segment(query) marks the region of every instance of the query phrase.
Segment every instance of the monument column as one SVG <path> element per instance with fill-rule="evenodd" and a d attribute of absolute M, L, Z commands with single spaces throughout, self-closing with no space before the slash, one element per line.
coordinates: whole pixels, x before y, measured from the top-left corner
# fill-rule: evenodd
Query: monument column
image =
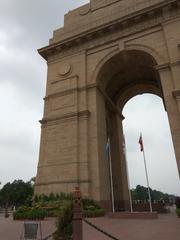
<path fill-rule="evenodd" d="M 112 160 L 113 178 L 114 188 L 115 202 L 115 206 L 117 210 L 130 210 L 129 201 L 128 182 L 127 178 L 127 174 L 126 161 L 123 146 L 124 139 L 123 135 L 123 131 L 122 122 L 124 118 L 119 112 L 115 112 L 117 113 L 112 113 L 111 119 L 112 129 L 111 145 L 112 145 L 111 149 L 112 155 Z"/>
<path fill-rule="evenodd" d="M 179 111 L 180 113 L 180 90 L 175 90 L 174 92 L 173 90 L 173 95 L 175 98 L 176 99 Z"/>
<path fill-rule="evenodd" d="M 179 149 L 180 143 L 180 116 L 179 99 L 178 101 L 176 97 L 174 97 L 174 83 L 172 74 L 171 69 L 167 64 L 166 66 L 162 65 L 164 66 L 160 66 L 156 69 L 158 69 L 160 75 L 161 83 L 163 91 L 164 98 L 166 110 L 168 115 L 169 121 L 172 137 L 174 147 L 179 174 L 180 176 L 180 147 Z"/>

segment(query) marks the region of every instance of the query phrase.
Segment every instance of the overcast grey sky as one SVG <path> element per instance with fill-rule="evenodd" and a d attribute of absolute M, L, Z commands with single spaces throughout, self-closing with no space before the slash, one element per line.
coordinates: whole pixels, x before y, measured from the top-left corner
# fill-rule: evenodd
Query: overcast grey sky
<path fill-rule="evenodd" d="M 0 107 L 1 111 L 0 124 L 0 180 L 2 184 L 15 179 L 22 179 L 27 180 L 36 175 L 36 170 L 38 161 L 40 134 L 40 125 L 38 120 L 42 118 L 43 110 L 43 98 L 45 93 L 46 75 L 46 63 L 38 54 L 35 50 L 48 44 L 48 40 L 52 35 L 53 30 L 58 28 L 63 25 L 63 17 L 66 12 L 87 2 L 82 0 L 75 1 L 70 0 L 0 0 Z M 128 103 L 125 107 L 124 112 L 126 119 L 124 123 L 127 146 L 129 167 L 131 186 L 138 184 L 145 185 L 145 176 L 142 156 L 139 150 L 138 141 L 140 131 L 143 131 L 149 172 L 150 183 L 152 187 L 166 192 L 180 194 L 179 180 L 177 170 L 166 114 L 163 108 L 161 99 L 155 96 L 147 95 L 143 95 L 132 99 Z"/>
<path fill-rule="evenodd" d="M 151 187 L 156 189 L 162 191 L 179 194 L 180 192 L 180 185 L 175 156 L 172 141 L 167 114 L 164 109 L 162 99 L 157 96 L 150 94 L 144 94 L 135 97 L 130 100 L 125 106 L 123 113 L 125 117 L 124 124 L 126 140 L 127 150 L 127 155 L 129 168 L 130 182 L 133 187 L 138 184 L 146 186 L 146 181 L 143 157 L 138 141 L 140 136 L 140 132 L 142 132 L 146 159 L 148 168 L 148 172 L 150 184 Z"/>

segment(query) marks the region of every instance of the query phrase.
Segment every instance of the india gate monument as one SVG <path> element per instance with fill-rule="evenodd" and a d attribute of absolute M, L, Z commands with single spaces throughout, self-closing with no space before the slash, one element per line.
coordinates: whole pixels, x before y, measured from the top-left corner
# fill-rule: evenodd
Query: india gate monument
<path fill-rule="evenodd" d="M 44 100 L 44 114 L 41 123 L 41 137 L 39 161 L 35 187 L 35 194 L 46 194 L 64 192 L 68 193 L 73 191 L 75 186 L 79 186 L 83 196 L 89 197 L 99 202 L 103 206 L 107 207 L 111 206 L 111 189 L 109 169 L 109 162 L 106 158 L 105 147 L 109 138 L 111 149 L 113 184 L 114 197 L 116 209 L 122 208 L 129 209 L 128 185 L 125 158 L 123 148 L 123 130 L 122 123 L 124 118 L 122 112 L 124 105 L 133 97 L 139 94 L 150 93 L 160 96 L 163 101 L 165 110 L 168 116 L 178 168 L 180 174 L 180 0 L 90 0 L 90 2 L 66 14 L 64 20 L 64 27 L 54 31 L 48 46 L 39 49 L 39 53 L 47 62 L 48 67 L 46 94 Z"/>

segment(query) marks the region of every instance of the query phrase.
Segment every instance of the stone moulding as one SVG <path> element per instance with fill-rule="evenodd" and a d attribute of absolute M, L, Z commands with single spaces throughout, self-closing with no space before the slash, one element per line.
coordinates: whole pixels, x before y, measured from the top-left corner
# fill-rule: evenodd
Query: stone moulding
<path fill-rule="evenodd" d="M 55 84 L 59 82 L 71 79 L 76 79 L 76 80 L 80 77 L 77 75 L 67 76 L 69 77 L 65 76 L 60 78 L 59 77 L 57 74 L 57 79 L 52 80 L 51 83 L 51 84 Z"/>
<path fill-rule="evenodd" d="M 44 118 L 38 122 L 42 123 L 40 124 L 47 124 L 48 122 L 52 122 L 62 120 L 71 119 L 69 118 L 74 118 L 79 117 L 77 118 L 84 117 L 89 117 L 90 115 L 90 111 L 86 110 L 84 111 L 74 112 L 67 114 L 65 114 L 63 115 L 50 118 Z"/>
<path fill-rule="evenodd" d="M 55 98 L 59 96 L 64 96 L 72 93 L 76 91 L 80 91 L 79 92 L 88 90 L 94 88 L 99 87 L 95 84 L 89 84 L 85 86 L 72 88 L 64 91 L 58 92 L 51 94 L 48 95 L 43 98 L 46 102 L 47 101 L 52 98 Z M 63 81 L 64 79 L 60 80 L 59 80 L 55 82 L 52 82 L 52 84 L 54 84 L 60 81 Z"/>
<path fill-rule="evenodd" d="M 54 31 L 53 39 L 51 39 L 50 43 L 54 43 L 59 41 L 59 39 L 64 40 L 71 37 L 81 33 L 89 31 L 91 29 L 96 28 L 102 25 L 106 25 L 111 22 L 115 21 L 118 19 L 122 19 L 126 17 L 127 16 L 132 15 L 136 12 L 140 12 L 140 11 L 152 8 L 156 5 L 157 6 L 161 4 L 161 6 L 164 2 L 167 3 L 172 0 L 143 0 L 145 1 L 139 0 L 120 0 L 113 3 L 111 2 L 114 0 L 106 0 L 108 1 L 104 4 L 104 7 L 108 8 L 108 11 L 105 11 L 102 15 L 102 16 L 95 19 L 90 22 L 84 24 L 83 20 L 80 17 L 77 22 L 72 22 L 67 26 L 65 22 L 65 28 L 56 29 L 58 30 Z M 93 19 L 93 15 L 101 11 L 102 12 L 101 8 L 97 9 L 97 4 L 98 6 L 100 1 L 101 1 L 100 5 L 102 5 L 102 0 L 96 1 L 98 0 L 95 0 L 95 2 L 96 8 L 94 12 L 92 8 L 91 9 L 90 13 L 92 18 L 90 19 Z M 70 18 L 72 14 L 68 14 L 68 18 Z M 94 0 L 91 0 L 91 6 L 93 5 L 92 2 Z M 78 23 L 79 28 L 77 29 L 76 27 Z M 89 4 L 82 6 L 80 9 L 87 5 Z M 112 4 L 112 8 L 111 10 L 111 6 Z M 114 10 L 113 8 L 114 5 Z M 166 12 L 167 14 L 167 9 Z"/>
<path fill-rule="evenodd" d="M 180 98 L 180 90 L 174 90 L 172 93 L 175 98 Z"/>
<path fill-rule="evenodd" d="M 79 181 L 75 180 L 70 180 L 68 181 L 56 181 L 42 182 L 35 183 L 35 186 L 47 185 L 56 184 L 70 184 L 74 183 L 75 185 L 78 181 L 78 183 L 90 183 L 90 180 L 77 180 Z"/>
<path fill-rule="evenodd" d="M 169 69 L 174 66 L 180 65 L 180 60 L 177 60 L 177 61 L 165 63 L 155 66 L 155 68 L 156 70 L 161 71 Z"/>
<path fill-rule="evenodd" d="M 169 10 L 177 11 L 180 7 L 179 0 L 167 0 L 151 6 L 147 8 L 137 12 L 135 12 L 122 18 L 117 19 L 112 22 L 109 23 L 102 26 L 99 26 L 90 30 L 75 36 L 76 37 L 71 37 L 61 41 L 49 45 L 40 49 L 38 49 L 39 54 L 44 58 L 47 60 L 49 56 L 50 56 L 56 53 L 70 48 L 74 45 L 77 47 L 78 44 L 81 44 L 89 41 L 89 36 L 93 35 L 93 39 L 102 36 L 102 30 L 104 34 L 106 32 L 112 31 L 117 28 L 130 28 L 128 27 L 134 25 L 138 22 L 141 22 L 142 17 L 144 22 L 145 19 L 149 19 L 153 17 L 158 16 L 160 15 L 161 17 L 160 21 L 157 21 L 156 24 L 159 23 L 159 24 L 166 19 L 168 19 L 172 17 L 166 14 L 163 14 L 163 9 L 168 7 Z"/>
<path fill-rule="evenodd" d="M 91 0 L 91 2 L 96 2 L 93 4 L 94 3 L 90 3 L 91 7 L 91 11 L 95 11 L 106 7 L 111 5 L 117 2 L 119 2 L 119 0 L 111 0 L 111 2 L 102 4 L 99 6 L 97 5 L 97 1 L 93 1 Z"/>

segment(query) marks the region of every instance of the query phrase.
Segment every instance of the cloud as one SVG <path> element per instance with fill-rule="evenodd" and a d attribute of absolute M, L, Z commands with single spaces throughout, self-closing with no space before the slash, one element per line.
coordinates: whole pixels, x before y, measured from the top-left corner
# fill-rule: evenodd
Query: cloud
<path fill-rule="evenodd" d="M 40 125 L 38 120 L 42 118 L 43 110 L 43 98 L 45 94 L 46 75 L 47 69 L 46 62 L 37 54 L 37 49 L 48 44 L 49 37 L 52 37 L 53 31 L 63 25 L 64 14 L 70 10 L 88 1 L 78 1 L 70 0 L 66 1 L 52 0 L 54 1 L 46 0 L 0 0 L 0 70 L 1 74 L 0 79 L 0 107 L 1 111 L 0 138 L 0 162 L 1 166 L 0 171 L 1 181 L 3 184 L 9 181 L 21 178 L 27 180 L 36 174 L 36 169 L 38 160 L 40 133 Z"/>
<path fill-rule="evenodd" d="M 27 180 L 36 174 L 36 169 L 38 160 L 40 133 L 40 125 L 38 120 L 42 118 L 43 112 L 43 98 L 45 94 L 46 76 L 47 69 L 46 62 L 37 54 L 37 49 L 48 44 L 48 40 L 52 37 L 53 31 L 63 25 L 64 18 L 64 14 L 71 10 L 88 2 L 81 0 L 76 1 L 72 0 L 52 0 L 1 0 L 0 5 L 0 98 L 1 119 L 0 130 L 0 180 L 3 184 L 9 181 L 21 178 Z M 177 170 L 173 153 L 173 149 L 169 131 L 167 125 L 168 123 L 166 114 L 158 110 L 163 108 L 160 99 L 142 95 L 143 99 L 138 97 L 130 100 L 124 109 L 125 121 L 125 133 L 127 141 L 128 156 L 131 176 L 131 181 L 133 186 L 137 183 L 145 184 L 143 164 L 139 150 L 138 142 L 139 132 L 143 132 L 147 150 L 147 159 L 153 159 L 147 162 L 150 168 L 150 178 L 152 186 L 171 192 L 178 192 Z M 163 169 L 163 172 L 157 169 Z"/>
<path fill-rule="evenodd" d="M 124 129 L 126 138 L 127 146 L 127 155 L 129 166 L 130 178 L 131 184 L 133 187 L 138 184 L 146 185 L 146 179 L 143 158 L 138 142 L 140 136 L 140 132 L 142 132 L 144 145 L 146 156 L 151 187 L 156 189 L 158 189 L 166 192 L 180 194 L 179 185 L 179 180 L 174 152 L 170 130 L 169 125 L 167 114 L 164 109 L 163 103 L 161 99 L 155 95 L 149 94 L 143 94 L 145 95 L 140 95 L 133 98 L 126 104 L 123 113 L 125 117 L 124 124 Z"/>
<path fill-rule="evenodd" d="M 14 26 L 17 26 L 23 30 L 25 38 L 19 39 L 21 44 L 23 43 L 26 45 L 27 43 L 34 46 L 42 47 L 42 43 L 47 44 L 48 40 L 52 35 L 52 31 L 59 27 L 63 25 L 64 14 L 70 10 L 83 4 L 89 1 L 78 0 L 80 1 L 69 0 L 65 2 L 57 0 L 49 1 L 51 0 L 30 0 L 32 1 L 26 0 L 1 0 L 0 5 L 0 16 L 1 22 L 0 26 L 5 26 L 13 29 Z"/>
<path fill-rule="evenodd" d="M 9 83 L 4 82 L 0 84 L 0 107 L 2 114 L 1 113 L 0 138 L 0 152 L 1 166 L 0 170 L 1 182 L 5 183 L 12 180 L 22 178 L 28 180 L 33 175 L 35 175 L 37 162 L 38 158 L 40 130 L 37 120 L 40 114 L 37 108 L 33 110 L 29 108 L 25 109 L 23 104 L 20 104 L 23 100 L 22 96 L 19 96 L 17 91 L 14 86 Z"/>
<path fill-rule="evenodd" d="M 78 1 L 78 3 L 72 0 L 68 1 L 64 5 L 64 1 L 54 0 L 53 3 L 48 0 L 31 0 L 33 1 L 25 0 L 1 0 L 0 5 L 0 61 L 1 81 L 9 81 L 18 88 L 21 93 L 27 96 L 28 92 L 35 95 L 31 99 L 39 100 L 38 96 L 42 96 L 42 91 L 44 93 L 46 73 L 46 65 L 44 60 L 37 53 L 36 49 L 48 44 L 49 37 L 52 37 L 53 30 L 63 25 L 64 13 L 88 1 Z M 42 83 L 44 80 L 44 86 Z"/>

